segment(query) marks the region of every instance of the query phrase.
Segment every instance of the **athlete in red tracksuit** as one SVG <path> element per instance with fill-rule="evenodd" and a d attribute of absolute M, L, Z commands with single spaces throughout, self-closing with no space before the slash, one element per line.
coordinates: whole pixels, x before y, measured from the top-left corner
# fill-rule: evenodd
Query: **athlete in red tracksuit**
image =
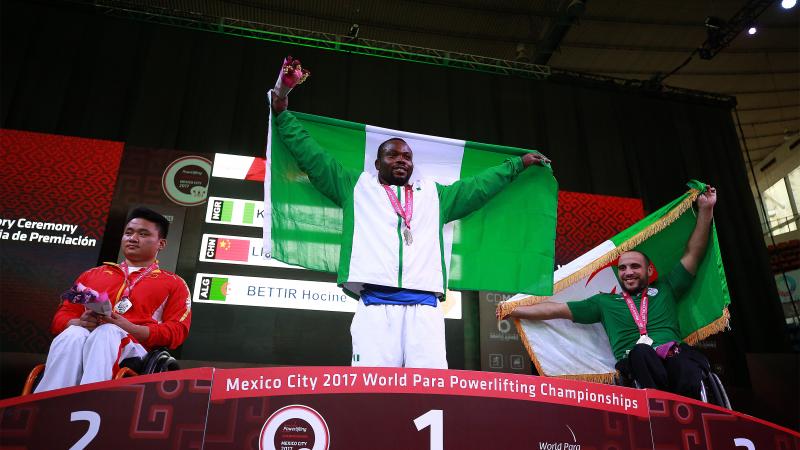
<path fill-rule="evenodd" d="M 138 208 L 132 212 L 128 219 L 122 241 L 124 260 L 121 264 L 108 263 L 89 270 L 80 275 L 76 282 L 101 293 L 106 293 L 114 306 L 111 316 L 101 316 L 87 309 L 83 305 L 64 300 L 53 318 L 50 331 L 57 335 L 50 347 L 44 375 L 35 392 L 41 392 L 54 389 L 110 379 L 119 362 L 128 357 L 145 355 L 148 349 L 164 346 L 174 348 L 180 346 L 188 335 L 191 319 L 191 301 L 188 287 L 181 277 L 158 268 L 156 255 L 165 245 L 169 222 L 161 215 L 145 208 Z"/>

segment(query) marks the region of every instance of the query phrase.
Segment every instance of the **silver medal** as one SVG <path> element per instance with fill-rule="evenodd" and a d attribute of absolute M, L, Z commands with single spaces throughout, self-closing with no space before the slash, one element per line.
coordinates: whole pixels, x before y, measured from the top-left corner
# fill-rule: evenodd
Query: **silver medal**
<path fill-rule="evenodd" d="M 645 334 L 640 336 L 639 341 L 638 339 L 637 344 L 644 344 L 652 347 L 653 341 L 648 335 Z"/>
<path fill-rule="evenodd" d="M 411 245 L 413 241 L 412 233 L 408 227 L 404 227 L 402 232 L 405 242 L 406 245 Z"/>
<path fill-rule="evenodd" d="M 115 306 L 115 311 L 119 314 L 124 314 L 132 307 L 132 303 L 129 299 L 128 297 L 123 297 Z"/>

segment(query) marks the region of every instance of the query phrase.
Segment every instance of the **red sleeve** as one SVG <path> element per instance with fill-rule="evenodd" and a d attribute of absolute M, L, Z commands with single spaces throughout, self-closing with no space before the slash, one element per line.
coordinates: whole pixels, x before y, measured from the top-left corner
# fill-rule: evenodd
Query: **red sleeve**
<path fill-rule="evenodd" d="M 176 275 L 173 275 L 175 278 L 174 286 L 170 294 L 163 312 L 162 322 L 157 324 L 148 324 L 150 331 L 149 339 L 141 344 L 150 348 L 165 346 L 171 349 L 176 348 L 182 344 L 188 335 L 191 321 L 191 301 L 188 287 L 184 281 Z"/>
<path fill-rule="evenodd" d="M 66 329 L 70 320 L 78 318 L 82 315 L 85 310 L 85 306 L 78 304 L 74 304 L 68 301 L 63 301 L 57 310 L 52 320 L 50 330 L 53 335 L 57 335 Z M 78 277 L 74 284 L 81 283 L 86 284 L 85 282 L 89 271 L 86 271 Z"/>

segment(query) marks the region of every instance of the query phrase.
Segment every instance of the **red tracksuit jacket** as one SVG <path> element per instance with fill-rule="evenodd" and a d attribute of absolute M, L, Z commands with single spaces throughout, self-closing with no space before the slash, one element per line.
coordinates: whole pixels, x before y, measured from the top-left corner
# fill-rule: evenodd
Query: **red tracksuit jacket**
<path fill-rule="evenodd" d="M 189 290 L 184 280 L 175 274 L 161 269 L 156 269 L 135 285 L 129 296 L 133 306 L 122 316 L 136 325 L 147 325 L 150 330 L 149 338 L 140 344 L 149 349 L 162 346 L 173 349 L 182 344 L 188 335 L 191 321 L 191 300 Z M 125 273 L 117 263 L 104 263 L 103 265 L 89 270 L 80 275 L 75 283 L 80 283 L 100 293 L 105 292 L 114 305 L 120 300 L 124 287 Z M 84 305 L 63 301 L 51 322 L 51 333 L 60 334 L 67 326 L 68 321 L 80 317 L 85 310 Z M 135 281 L 139 275 L 139 271 L 129 274 L 129 282 Z"/>

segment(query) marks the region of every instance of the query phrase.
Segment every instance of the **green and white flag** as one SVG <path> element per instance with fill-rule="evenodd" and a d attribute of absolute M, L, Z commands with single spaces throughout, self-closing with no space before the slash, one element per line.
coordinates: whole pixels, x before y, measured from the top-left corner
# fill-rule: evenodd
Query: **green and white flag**
<path fill-rule="evenodd" d="M 694 229 L 696 220 L 692 205 L 698 194 L 706 190 L 703 183 L 693 180 L 688 184 L 691 189 L 683 195 L 555 272 L 552 297 L 518 295 L 501 304 L 502 312 L 507 313 L 519 306 L 535 304 L 546 300 L 563 303 L 582 300 L 599 293 L 621 292 L 616 271 L 616 261 L 622 253 L 634 249 L 644 252 L 649 256 L 657 272 L 665 275 L 680 261 L 689 237 Z M 609 383 L 613 381 L 616 362 L 603 327 L 598 323 L 589 325 L 579 324 L 563 319 L 537 321 L 515 320 L 524 345 L 541 375 L 575 378 Z M 683 340 L 691 345 L 728 327 L 730 298 L 715 227 L 712 222 L 707 249 L 690 288 L 678 304 L 680 332 Z"/>
<path fill-rule="evenodd" d="M 464 218 L 448 225 L 444 228 L 445 256 L 451 289 L 482 290 L 549 295 L 552 289 L 557 202 L 557 184 L 549 167 L 534 166 L 519 175 L 517 179 L 479 210 Z M 314 188 L 270 126 L 267 149 L 267 167 L 265 175 L 264 235 L 265 253 L 286 263 L 329 272 L 337 272 L 342 225 L 342 210 Z M 501 163 L 510 156 L 521 156 L 530 150 L 477 143 L 411 133 L 293 112 L 313 138 L 345 167 L 376 174 L 374 164 L 379 144 L 392 137 L 404 138 L 414 152 L 414 178 L 432 178 L 440 184 L 449 184 Z"/>

